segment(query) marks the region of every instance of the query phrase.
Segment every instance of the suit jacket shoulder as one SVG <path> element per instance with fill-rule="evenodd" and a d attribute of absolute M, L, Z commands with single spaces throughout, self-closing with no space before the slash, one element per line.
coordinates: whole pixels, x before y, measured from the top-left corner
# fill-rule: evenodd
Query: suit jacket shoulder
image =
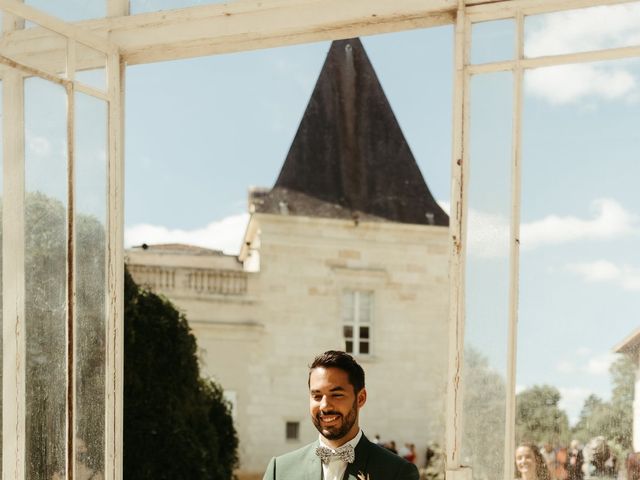
<path fill-rule="evenodd" d="M 322 469 L 320 461 L 315 452 L 318 443 L 316 441 L 305 446 L 277 457 L 272 458 L 262 480 L 303 480 L 307 478 L 317 480 L 322 477 Z"/>
<path fill-rule="evenodd" d="M 376 480 L 380 478 L 384 480 L 419 480 L 419 473 L 417 467 L 401 457 L 378 445 L 371 442 L 363 435 L 356 449 L 356 461 L 348 467 L 348 473 L 355 478 L 360 473 L 369 475 L 371 480 Z"/>

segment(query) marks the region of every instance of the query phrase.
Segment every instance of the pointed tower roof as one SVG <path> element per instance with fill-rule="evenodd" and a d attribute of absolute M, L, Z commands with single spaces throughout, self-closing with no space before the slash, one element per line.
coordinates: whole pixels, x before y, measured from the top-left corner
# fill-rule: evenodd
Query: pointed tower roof
<path fill-rule="evenodd" d="M 356 39 L 333 41 L 308 105 L 275 185 L 270 191 L 253 191 L 250 200 L 257 212 L 337 218 L 351 218 L 365 220 L 383 220 L 416 224 L 449 225 L 448 216 L 435 201 L 425 182 L 360 40 Z"/>

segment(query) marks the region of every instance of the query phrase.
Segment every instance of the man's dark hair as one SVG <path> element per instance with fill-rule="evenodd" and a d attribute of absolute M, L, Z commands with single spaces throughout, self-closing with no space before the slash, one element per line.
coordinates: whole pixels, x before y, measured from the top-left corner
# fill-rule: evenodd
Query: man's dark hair
<path fill-rule="evenodd" d="M 354 388 L 356 394 L 360 392 L 365 386 L 365 372 L 352 356 L 342 351 L 329 350 L 320 355 L 316 356 L 309 368 L 309 378 L 312 370 L 316 368 L 337 368 L 342 370 L 347 373 L 349 382 Z"/>

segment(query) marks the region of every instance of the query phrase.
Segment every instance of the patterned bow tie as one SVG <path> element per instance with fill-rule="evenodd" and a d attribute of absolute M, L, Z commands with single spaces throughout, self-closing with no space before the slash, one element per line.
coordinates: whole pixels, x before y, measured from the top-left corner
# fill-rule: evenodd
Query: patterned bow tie
<path fill-rule="evenodd" d="M 355 458 L 355 454 L 353 446 L 348 444 L 338 448 L 334 451 L 331 449 L 326 447 L 320 446 L 316 448 L 316 454 L 321 460 L 325 464 L 327 464 L 334 458 L 342 460 L 348 463 L 353 463 Z"/>

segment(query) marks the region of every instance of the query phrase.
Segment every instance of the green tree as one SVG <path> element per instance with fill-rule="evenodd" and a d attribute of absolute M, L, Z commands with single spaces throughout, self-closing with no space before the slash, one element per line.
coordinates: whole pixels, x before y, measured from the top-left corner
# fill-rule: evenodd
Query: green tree
<path fill-rule="evenodd" d="M 561 396 L 557 388 L 547 385 L 536 385 L 519 393 L 516 398 L 516 443 L 526 441 L 538 444 L 548 443 L 555 444 L 567 444 L 569 440 L 569 425 L 567 413 L 558 407 Z"/>
<path fill-rule="evenodd" d="M 125 278 L 125 326 L 124 473 L 126 478 L 181 480 L 230 480 L 237 461 L 237 439 L 227 403 L 223 399 L 221 388 L 212 381 L 200 379 L 196 352 L 196 341 L 189 328 L 185 317 L 174 308 L 169 301 L 138 287 L 127 272 Z"/>
<path fill-rule="evenodd" d="M 573 430 L 573 435 L 584 443 L 597 436 L 604 436 L 610 446 L 619 458 L 623 458 L 632 448 L 632 419 L 635 377 L 635 367 L 632 357 L 625 355 L 620 355 L 610 368 L 610 372 L 613 386 L 611 401 L 607 402 L 594 395 L 590 395 L 585 401 L 578 422 Z"/>
<path fill-rule="evenodd" d="M 502 477 L 503 463 L 502 445 L 504 444 L 505 419 L 505 384 L 503 376 L 491 368 L 487 358 L 471 346 L 466 346 L 464 353 L 464 382 L 463 402 L 464 422 L 463 426 L 464 432 L 462 443 L 462 457 L 464 463 L 473 467 L 473 475 L 475 480 L 484 480 Z"/>
<path fill-rule="evenodd" d="M 229 480 L 237 460 L 237 437 L 222 389 L 213 382 L 199 377 L 195 340 L 189 331 L 186 319 L 166 301 L 150 293 L 140 291 L 127 275 L 125 297 L 125 433 L 125 478 L 144 479 L 192 479 Z M 66 435 L 66 299 L 67 211 L 62 202 L 38 192 L 30 192 L 25 197 L 25 278 L 27 434 L 27 479 L 47 479 L 64 470 Z M 76 388 L 78 399 L 75 412 L 77 437 L 88 449 L 82 453 L 83 463 L 95 471 L 104 471 L 105 310 L 105 228 L 94 216 L 78 214 L 76 218 Z"/>

